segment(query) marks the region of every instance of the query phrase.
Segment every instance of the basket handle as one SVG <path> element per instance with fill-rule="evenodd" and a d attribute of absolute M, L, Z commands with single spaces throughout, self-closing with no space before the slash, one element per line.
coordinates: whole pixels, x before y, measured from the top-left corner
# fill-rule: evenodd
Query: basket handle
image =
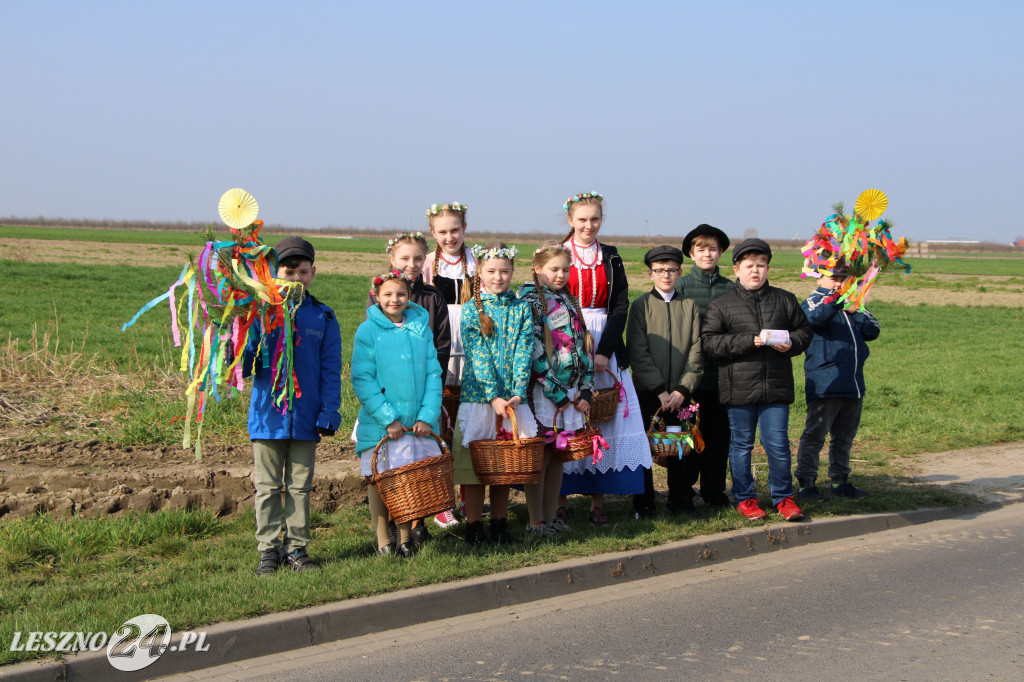
<path fill-rule="evenodd" d="M 384 445 L 391 439 L 386 434 L 378 443 L 375 447 L 372 455 L 371 464 L 371 468 L 372 476 L 376 477 L 378 473 L 377 467 L 378 455 Z M 442 454 L 449 454 L 449 448 L 446 442 L 431 430 L 427 437 L 431 437 L 438 443 L 441 448 Z M 410 432 L 413 430 L 408 427 L 403 427 L 404 432 Z"/>
<path fill-rule="evenodd" d="M 514 410 L 514 409 L 506 405 L 506 413 L 511 422 L 513 441 L 517 447 L 521 447 L 522 443 L 518 431 L 518 426 Z M 496 432 L 502 428 L 502 416 L 495 414 Z"/>

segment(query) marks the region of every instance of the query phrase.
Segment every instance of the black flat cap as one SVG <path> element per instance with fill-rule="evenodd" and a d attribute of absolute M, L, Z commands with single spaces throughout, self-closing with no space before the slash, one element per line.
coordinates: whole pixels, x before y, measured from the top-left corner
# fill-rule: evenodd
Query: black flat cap
<path fill-rule="evenodd" d="M 315 251 L 313 246 L 303 238 L 294 236 L 281 239 L 273 248 L 277 253 L 279 261 L 291 256 L 300 256 L 312 262 L 315 260 Z"/>
<path fill-rule="evenodd" d="M 645 264 L 650 268 L 653 262 L 664 260 L 673 260 L 683 264 L 683 254 L 679 249 L 670 245 L 661 245 L 653 248 L 647 252 L 644 258 Z"/>
<path fill-rule="evenodd" d="M 771 248 L 767 242 L 758 238 L 749 238 L 740 242 L 735 248 L 732 253 L 732 260 L 734 264 L 738 262 L 741 257 L 746 254 L 752 252 L 762 253 L 766 255 L 769 263 L 772 257 L 772 253 Z"/>
<path fill-rule="evenodd" d="M 708 224 L 700 224 L 685 236 L 682 245 L 682 252 L 687 255 L 691 254 L 693 240 L 697 237 L 706 235 L 715 237 L 718 241 L 720 248 L 722 252 L 726 251 L 730 245 L 730 241 L 728 237 L 723 231 Z"/>

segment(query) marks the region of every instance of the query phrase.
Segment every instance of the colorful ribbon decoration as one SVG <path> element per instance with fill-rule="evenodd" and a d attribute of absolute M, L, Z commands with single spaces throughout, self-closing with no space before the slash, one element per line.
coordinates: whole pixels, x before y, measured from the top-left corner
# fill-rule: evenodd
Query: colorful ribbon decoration
<path fill-rule="evenodd" d="M 592 445 L 592 460 L 595 465 L 602 461 L 604 452 L 610 448 L 606 440 L 599 434 L 591 437 Z"/>
<path fill-rule="evenodd" d="M 182 346 L 182 332 L 186 333 L 180 361 L 180 370 L 191 375 L 187 386 L 183 446 L 187 450 L 192 443 L 191 424 L 193 413 L 198 427 L 194 440 L 197 459 L 201 459 L 201 435 L 208 394 L 217 402 L 223 400 L 219 386 L 228 387 L 227 398 L 244 389 L 241 362 L 250 328 L 259 319 L 261 329 L 260 348 L 267 351 L 270 332 L 282 330 L 272 354 L 264 351 L 262 366 L 273 370 L 273 405 L 283 413 L 292 407 L 294 398 L 302 396 L 293 367 L 293 349 L 296 336 L 294 316 L 304 294 L 301 283 L 277 279 L 277 253 L 258 236 L 264 222 L 258 219 L 247 228 L 231 230 L 234 240 L 214 241 L 211 233 L 197 261 L 190 259 L 167 292 L 145 304 L 121 329 L 126 331 L 146 312 L 165 300 L 169 301 L 174 347 Z M 176 288 L 185 286 L 187 297 L 175 296 Z"/>
<path fill-rule="evenodd" d="M 825 299 L 825 303 L 839 302 L 846 310 L 854 312 L 863 307 L 868 293 L 880 272 L 895 264 L 903 268 L 906 275 L 910 273 L 912 267 L 901 259 L 910 246 L 906 238 L 894 239 L 890 232 L 893 222 L 882 219 L 877 220 L 874 226 L 870 225 L 871 221 L 856 212 L 852 217 L 843 214 L 842 203 L 834 207 L 836 212 L 827 217 L 813 237 L 805 243 L 802 252 L 805 259 L 800 278 L 839 275 L 848 275 L 843 283 Z"/>

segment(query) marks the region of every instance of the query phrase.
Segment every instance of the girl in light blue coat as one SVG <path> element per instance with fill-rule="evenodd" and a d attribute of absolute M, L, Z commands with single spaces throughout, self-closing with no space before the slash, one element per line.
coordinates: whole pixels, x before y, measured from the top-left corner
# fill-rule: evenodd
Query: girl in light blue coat
<path fill-rule="evenodd" d="M 352 385 L 360 405 L 356 438 L 363 476 L 370 476 L 373 450 L 385 435 L 391 439 L 378 456 L 378 473 L 441 453 L 438 444 L 430 436 L 431 431 L 438 432 L 442 393 L 441 372 L 427 310 L 409 300 L 413 282 L 410 276 L 395 269 L 374 278 L 372 292 L 378 303 L 367 310 L 367 319 L 359 326 L 355 335 L 352 359 Z M 408 558 L 417 549 L 410 539 L 411 523 L 399 524 L 400 544 L 396 546 L 389 542 L 387 530 L 388 512 L 374 485 L 368 487 L 368 496 L 372 522 L 376 532 L 378 549 L 382 555 L 397 554 Z"/>

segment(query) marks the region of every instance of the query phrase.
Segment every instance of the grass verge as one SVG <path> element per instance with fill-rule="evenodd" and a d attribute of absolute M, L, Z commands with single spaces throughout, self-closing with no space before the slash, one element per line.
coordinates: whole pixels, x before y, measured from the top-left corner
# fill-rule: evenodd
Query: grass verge
<path fill-rule="evenodd" d="M 253 512 L 222 520 L 204 512 L 162 512 L 87 520 L 39 516 L 0 523 L 0 666 L 47 654 L 8 651 L 13 632 L 76 630 L 113 633 L 125 620 L 146 612 L 164 616 L 175 631 L 357 597 L 490 574 L 506 570 L 616 551 L 637 550 L 695 536 L 712 534 L 751 525 L 733 510 L 706 510 L 687 517 L 659 517 L 650 521 L 633 521 L 630 502 L 625 498 L 610 498 L 608 509 L 613 525 L 597 530 L 586 524 L 586 500 L 577 497 L 570 502 L 573 531 L 557 538 L 499 548 L 471 549 L 461 539 L 462 526 L 443 532 L 433 528 L 436 539 L 411 561 L 378 558 L 366 507 L 313 515 L 311 553 L 323 570 L 302 576 L 286 569 L 268 578 L 255 578 L 256 557 Z M 805 508 L 813 517 L 967 504 L 973 499 L 935 487 L 915 485 L 886 475 L 874 474 L 856 479 L 875 494 L 865 500 L 806 504 Z M 512 505 L 509 521 L 519 536 L 527 518 L 523 505 Z"/>

